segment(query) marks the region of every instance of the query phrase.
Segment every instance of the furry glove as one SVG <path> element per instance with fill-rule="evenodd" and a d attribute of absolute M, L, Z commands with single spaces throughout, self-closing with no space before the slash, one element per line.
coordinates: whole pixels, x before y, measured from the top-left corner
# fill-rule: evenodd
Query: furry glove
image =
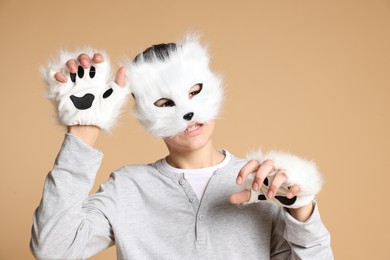
<path fill-rule="evenodd" d="M 321 189 L 322 183 L 322 178 L 316 167 L 315 163 L 306 160 L 290 154 L 277 151 L 271 151 L 263 155 L 261 151 L 247 155 L 247 160 L 255 160 L 262 164 L 267 159 L 273 161 L 275 169 L 278 169 L 270 174 L 265 180 L 259 191 L 256 192 L 251 189 L 253 179 L 246 182 L 246 188 L 251 191 L 250 200 L 246 203 L 250 203 L 264 201 L 270 202 L 288 208 L 298 208 L 306 205 L 310 203 Z M 280 187 L 274 197 L 270 199 L 267 197 L 268 189 L 272 182 L 274 177 L 278 170 L 283 170 L 287 178 L 286 182 Z M 285 197 L 290 187 L 294 185 L 299 185 L 300 191 L 296 197 L 290 198 Z"/>
<path fill-rule="evenodd" d="M 69 53 L 65 51 L 61 51 L 57 60 L 51 61 L 47 67 L 41 70 L 42 74 L 47 86 L 47 97 L 53 101 L 57 108 L 57 118 L 59 122 L 64 125 L 94 125 L 99 127 L 104 130 L 109 131 L 114 124 L 127 100 L 129 92 L 128 86 L 121 87 L 111 80 L 110 67 L 110 63 L 106 54 L 100 52 L 103 56 L 104 62 L 94 64 L 91 59 L 91 68 L 85 69 L 78 65 L 78 71 L 74 74 L 69 72 L 66 66 L 67 60 L 77 60 L 79 53 L 85 53 L 91 57 L 97 52 L 88 48 Z M 58 72 L 63 73 L 69 80 L 65 83 L 61 83 L 55 80 L 54 76 Z"/>

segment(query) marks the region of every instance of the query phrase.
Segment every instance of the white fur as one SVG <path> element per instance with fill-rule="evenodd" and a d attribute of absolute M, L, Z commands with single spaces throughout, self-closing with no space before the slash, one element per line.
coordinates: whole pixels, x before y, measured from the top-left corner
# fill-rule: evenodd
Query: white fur
<path fill-rule="evenodd" d="M 314 198 L 316 194 L 320 192 L 323 183 L 322 178 L 314 162 L 303 159 L 291 154 L 278 151 L 270 151 L 264 155 L 261 151 L 248 154 L 246 158 L 249 160 L 256 160 L 261 164 L 266 160 L 272 160 L 274 164 L 274 168 L 283 170 L 287 177 L 286 181 L 278 191 L 278 195 L 286 196 L 289 186 L 299 185 L 300 189 L 297 200 L 290 208 L 295 208 L 303 206 L 311 202 Z M 267 196 L 268 188 L 264 185 L 262 185 L 261 189 L 258 193 L 251 190 L 251 197 L 249 202 L 256 202 L 258 194 L 264 194 L 267 198 L 269 202 L 273 202 L 279 205 L 283 205 L 276 199 L 269 200 Z M 252 181 L 249 181 L 246 185 L 248 189 L 250 189 Z M 274 176 L 270 175 L 268 178 L 270 184 L 272 181 Z"/>
<path fill-rule="evenodd" d="M 41 68 L 41 73 L 46 83 L 46 93 L 48 98 L 51 99 L 57 108 L 57 118 L 59 122 L 64 125 L 94 125 L 108 131 L 112 128 L 123 107 L 126 102 L 128 96 L 129 90 L 128 86 L 120 87 L 111 80 L 111 68 L 108 56 L 102 51 L 97 51 L 90 48 L 85 48 L 70 52 L 63 50 L 59 52 L 58 58 L 49 62 L 46 68 Z M 96 69 L 96 73 L 94 78 L 89 78 L 89 69 L 85 69 L 84 77 L 81 79 L 77 77 L 75 83 L 70 80 L 70 74 L 66 66 L 67 60 L 76 60 L 81 53 L 85 53 L 92 58 L 95 52 L 102 54 L 104 58 L 104 62 L 96 64 L 91 63 Z M 75 107 L 70 99 L 72 95 L 79 97 L 83 96 L 88 93 L 93 94 L 95 98 L 90 108 L 84 110 L 80 110 Z M 55 80 L 54 76 L 59 71 L 69 79 L 66 83 L 61 83 Z M 102 94 L 109 88 L 113 88 L 113 93 L 108 98 L 104 99 Z"/>
<path fill-rule="evenodd" d="M 197 36 L 187 35 L 184 39 L 182 43 L 178 43 L 176 51 L 171 54 L 169 58 L 162 61 L 156 58 L 151 62 L 145 62 L 142 57 L 137 63 L 132 62 L 128 62 L 127 67 L 127 76 L 131 90 L 136 99 L 135 101 L 134 114 L 150 133 L 158 137 L 170 137 L 184 131 L 190 122 L 184 120 L 183 116 L 190 112 L 194 113 L 191 122 L 205 123 L 216 118 L 219 112 L 223 96 L 222 85 L 222 79 L 211 71 L 209 67 L 209 56 L 206 48 L 199 43 Z M 167 98 L 173 100 L 177 106 L 171 107 L 156 107 L 153 103 L 162 98 Z M 189 99 L 189 89 L 199 82 L 203 84 L 202 91 L 191 99 Z"/>

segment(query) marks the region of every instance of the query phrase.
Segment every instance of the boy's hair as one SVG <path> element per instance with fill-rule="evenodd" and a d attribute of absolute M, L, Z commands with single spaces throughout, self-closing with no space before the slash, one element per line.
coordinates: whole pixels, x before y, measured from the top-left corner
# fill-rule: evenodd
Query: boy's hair
<path fill-rule="evenodd" d="M 169 58 L 171 53 L 176 51 L 177 47 L 176 43 L 163 43 L 161 44 L 153 45 L 150 47 L 146 49 L 141 53 L 140 53 L 134 58 L 133 62 L 136 63 L 140 61 L 141 57 L 143 57 L 143 60 L 147 62 L 152 62 L 156 58 L 161 61 L 163 61 Z"/>

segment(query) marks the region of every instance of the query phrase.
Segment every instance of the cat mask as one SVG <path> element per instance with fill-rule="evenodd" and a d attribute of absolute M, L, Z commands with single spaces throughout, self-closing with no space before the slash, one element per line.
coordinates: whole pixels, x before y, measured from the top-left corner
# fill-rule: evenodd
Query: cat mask
<path fill-rule="evenodd" d="M 199 43 L 198 37 L 187 35 L 181 43 L 173 43 L 154 45 L 137 55 L 135 59 L 127 64 L 127 78 L 133 96 L 135 100 L 134 115 L 149 132 L 157 137 L 171 137 L 185 131 L 189 125 L 196 123 L 203 124 L 215 119 L 218 115 L 223 97 L 222 78 L 211 71 L 209 65 L 209 57 L 207 49 Z"/>

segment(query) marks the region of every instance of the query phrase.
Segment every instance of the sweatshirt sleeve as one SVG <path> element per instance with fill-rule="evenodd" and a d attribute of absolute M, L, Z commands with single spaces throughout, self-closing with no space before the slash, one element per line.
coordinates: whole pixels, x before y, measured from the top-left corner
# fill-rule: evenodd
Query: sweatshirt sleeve
<path fill-rule="evenodd" d="M 322 222 L 318 208 L 318 206 L 315 202 L 314 206 L 314 210 L 310 218 L 305 222 L 301 222 L 292 217 L 287 211 L 286 209 L 281 210 L 280 214 L 277 218 L 274 229 L 273 234 L 274 245 L 272 249 L 272 260 L 285 259 L 296 260 L 307 259 L 334 260 L 330 242 L 330 234 Z M 274 238 L 279 237 L 279 240 Z"/>
<path fill-rule="evenodd" d="M 310 218 L 305 222 L 301 222 L 293 218 L 285 209 L 283 212 L 286 223 L 286 227 L 284 231 L 284 237 L 288 242 L 292 249 L 292 259 L 318 259 L 329 260 L 334 259 L 330 241 L 330 235 L 320 217 L 317 202 L 314 205 L 314 210 Z"/>
<path fill-rule="evenodd" d="M 85 259 L 110 246 L 113 245 L 113 236 L 109 221 L 102 210 L 88 202 L 88 196 L 94 182 L 96 174 L 100 166 L 103 157 L 102 153 L 90 147 L 74 136 L 70 134 L 66 134 L 65 138 L 60 151 L 56 159 L 54 167 L 48 175 L 45 182 L 41 201 L 39 206 L 34 213 L 32 232 L 30 244 L 30 248 L 34 256 L 38 259 Z"/>

